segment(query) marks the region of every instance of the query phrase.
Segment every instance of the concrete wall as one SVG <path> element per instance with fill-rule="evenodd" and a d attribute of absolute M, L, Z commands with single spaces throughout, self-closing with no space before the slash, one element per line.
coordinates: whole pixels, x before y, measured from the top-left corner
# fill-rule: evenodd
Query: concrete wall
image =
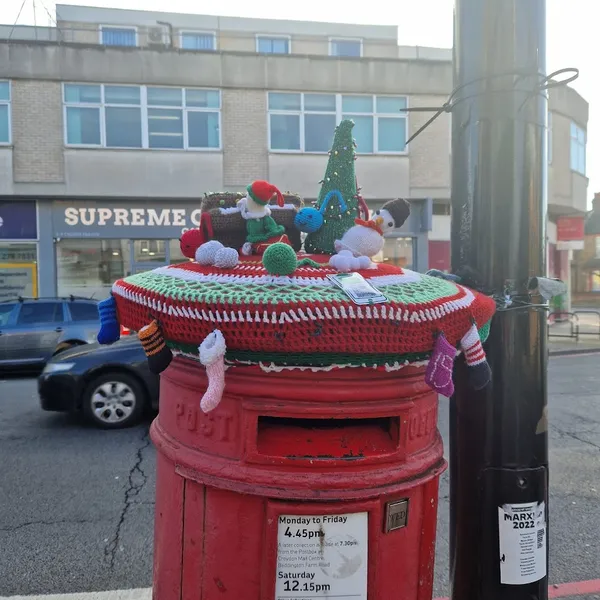
<path fill-rule="evenodd" d="M 570 130 L 571 122 L 577 123 L 580 127 L 587 129 L 589 110 L 588 103 L 573 89 L 566 87 L 560 87 L 549 90 L 549 108 L 552 114 L 552 161 L 549 167 L 548 194 L 549 213 L 553 215 L 567 214 L 576 211 L 583 212 L 587 211 L 587 196 L 588 178 L 571 170 L 570 161 Z"/>
<path fill-rule="evenodd" d="M 427 197 L 450 198 L 450 118 L 448 114 L 444 113 L 414 139 L 410 144 L 410 197 Z M 410 97 L 410 107 L 439 107 L 446 101 L 447 96 L 437 95 L 416 95 Z M 412 136 L 433 114 L 429 112 L 411 112 L 409 122 L 409 132 Z"/>
<path fill-rule="evenodd" d="M 201 197 L 205 191 L 218 190 L 223 188 L 223 163 L 221 153 L 141 150 L 86 149 L 82 150 L 65 149 L 66 195 L 84 196 L 181 197 Z"/>
<path fill-rule="evenodd" d="M 242 89 L 283 90 L 348 93 L 446 95 L 451 88 L 452 76 L 449 64 L 444 62 L 385 59 L 348 60 L 314 56 L 259 55 L 246 53 L 191 53 L 96 46 L 84 48 L 69 45 L 18 43 L 0 43 L 0 64 L 4 65 L 3 77 L 17 79 L 138 84 L 180 85 Z"/>

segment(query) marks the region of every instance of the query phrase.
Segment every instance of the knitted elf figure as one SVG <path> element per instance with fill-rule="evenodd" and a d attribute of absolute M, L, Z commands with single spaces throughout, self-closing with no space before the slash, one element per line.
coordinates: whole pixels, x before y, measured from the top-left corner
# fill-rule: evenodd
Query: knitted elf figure
<path fill-rule="evenodd" d="M 246 222 L 247 234 L 246 242 L 242 249 L 242 253 L 247 255 L 264 248 L 271 243 L 278 242 L 289 243 L 285 231 L 285 227 L 278 225 L 272 217 L 269 205 L 271 199 L 276 195 L 278 207 L 283 207 L 285 203 L 283 196 L 278 188 L 266 181 L 258 180 L 247 186 L 247 195 L 238 201 L 237 205 L 243 218 Z"/>

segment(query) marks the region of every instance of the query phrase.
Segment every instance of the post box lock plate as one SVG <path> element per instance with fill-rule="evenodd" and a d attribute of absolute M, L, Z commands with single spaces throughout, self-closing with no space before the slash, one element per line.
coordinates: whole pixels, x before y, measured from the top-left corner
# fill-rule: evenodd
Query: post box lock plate
<path fill-rule="evenodd" d="M 409 499 L 403 499 L 396 501 L 386 503 L 385 520 L 385 526 L 384 528 L 385 534 L 395 530 L 403 528 L 408 524 L 408 517 Z"/>

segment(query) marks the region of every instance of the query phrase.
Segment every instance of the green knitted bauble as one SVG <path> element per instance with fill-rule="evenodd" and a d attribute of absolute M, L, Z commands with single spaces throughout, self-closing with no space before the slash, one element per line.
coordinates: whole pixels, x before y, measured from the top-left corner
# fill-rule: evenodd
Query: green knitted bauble
<path fill-rule="evenodd" d="M 262 261 L 264 267 L 270 275 L 290 275 L 296 270 L 298 263 L 295 251 L 291 246 L 283 243 L 276 243 L 269 246 L 264 252 Z"/>

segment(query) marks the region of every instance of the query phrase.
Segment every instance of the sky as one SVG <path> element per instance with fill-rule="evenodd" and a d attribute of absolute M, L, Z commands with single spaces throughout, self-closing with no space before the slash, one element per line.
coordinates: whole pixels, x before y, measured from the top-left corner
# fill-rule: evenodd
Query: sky
<path fill-rule="evenodd" d="M 304 0 L 298 3 L 279 0 L 255 0 L 251 2 L 239 0 L 222 0 L 214 4 L 191 0 L 62 0 L 62 4 L 71 4 L 213 15 L 369 24 L 399 25 L 399 44 L 450 48 L 452 44 L 454 0 L 372 0 L 354 3 L 349 0 Z M 600 79 L 595 76 L 598 63 L 592 56 L 598 55 L 597 41 L 600 4 L 597 0 L 547 0 L 547 64 L 548 72 L 567 67 L 577 67 L 580 71 L 579 79 L 571 84 L 590 104 L 590 116 L 588 127 L 587 172 L 590 182 L 588 189 L 588 199 L 590 203 L 595 191 L 600 191 L 600 174 L 594 171 L 600 161 L 600 85 Z M 50 15 L 55 19 L 55 3 L 49 0 L 0 0 L 0 23 L 9 23 L 51 25 Z"/>

